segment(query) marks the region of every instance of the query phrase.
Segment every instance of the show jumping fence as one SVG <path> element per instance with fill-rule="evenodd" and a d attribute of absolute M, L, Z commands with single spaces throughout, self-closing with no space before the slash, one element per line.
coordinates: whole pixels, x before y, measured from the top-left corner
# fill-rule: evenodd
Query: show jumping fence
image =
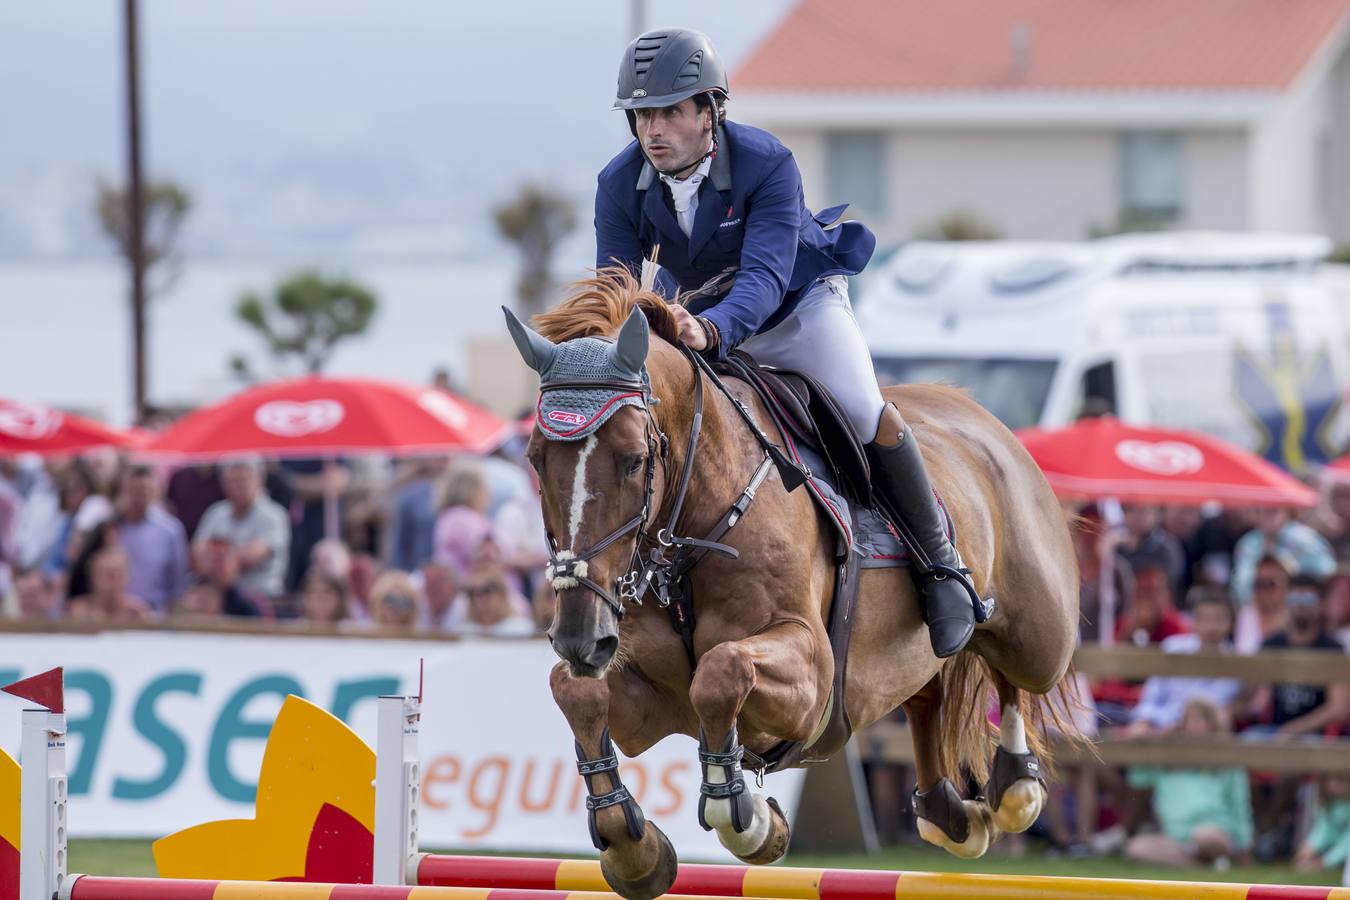
<path fill-rule="evenodd" d="M 126 878 L 67 874 L 67 813 L 64 714 L 44 709 L 24 711 L 19 900 L 349 900 L 403 900 L 407 898 L 463 898 L 467 900 L 614 900 L 595 861 L 418 854 L 417 829 L 420 769 L 416 753 L 421 698 L 381 697 L 379 703 L 376 774 L 373 885 Z M 1066 900 L 1133 898 L 1226 898 L 1250 900 L 1350 900 L 1350 888 L 1310 887 L 1050 877 L 733 866 L 682 864 L 670 895 L 778 900 Z"/>

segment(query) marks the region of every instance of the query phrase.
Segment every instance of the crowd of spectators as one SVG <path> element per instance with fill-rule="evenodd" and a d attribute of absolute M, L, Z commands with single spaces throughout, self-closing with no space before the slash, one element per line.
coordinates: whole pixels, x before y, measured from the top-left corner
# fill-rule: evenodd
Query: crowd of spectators
<path fill-rule="evenodd" d="M 532 475 L 506 450 L 488 457 L 266 461 L 250 458 L 174 468 L 146 465 L 110 452 L 26 460 L 0 459 L 0 596 L 5 617 L 39 622 L 128 623 L 246 618 L 341 630 L 384 628 L 419 634 L 530 635 L 551 618 L 554 599 L 541 577 L 545 554 L 544 528 Z"/>
<path fill-rule="evenodd" d="M 1081 642 L 1156 646 L 1166 653 L 1212 652 L 1239 655 L 1289 648 L 1340 655 L 1350 652 L 1350 484 L 1327 483 L 1320 508 L 1303 516 L 1279 508 L 1249 510 L 1100 503 L 1069 510 L 1080 568 Z M 1304 868 L 1341 867 L 1350 848 L 1350 786 L 1344 778 L 1319 779 L 1231 769 L 1137 768 L 1095 770 L 1091 789 L 1055 801 L 1076 808 L 1052 817 L 1051 838 L 1069 853 L 1086 855 L 1117 850 L 1138 861 L 1181 864 L 1291 859 Z M 1091 726 L 1112 741 L 1169 736 L 1178 740 L 1236 734 L 1242 741 L 1332 741 L 1350 735 L 1350 685 L 1279 682 L 1254 686 L 1230 677 L 1153 676 L 1142 682 L 1103 678 L 1091 683 L 1085 696 Z"/>
<path fill-rule="evenodd" d="M 36 622 L 119 623 L 275 620 L 279 626 L 342 631 L 388 629 L 405 634 L 524 636 L 539 633 L 551 619 L 556 598 L 542 578 L 545 538 L 533 474 L 510 449 L 485 457 L 299 460 L 234 459 L 218 464 L 160 468 L 106 452 L 38 460 L 0 459 L 0 599 L 5 617 Z M 1332 484 L 1313 513 L 1096 503 L 1067 510 L 1081 573 L 1081 641 L 1159 646 L 1163 652 L 1252 654 L 1267 648 L 1298 648 L 1335 655 L 1350 651 L 1350 484 Z M 1176 863 L 1285 858 L 1305 867 L 1342 865 L 1350 848 L 1350 778 L 1307 779 L 1231 769 L 1096 769 L 1088 791 L 1055 789 L 1046 836 L 1070 855 L 1121 851 L 1132 859 Z M 1102 679 L 1089 685 L 1087 726 L 1115 739 L 1226 734 L 1267 741 L 1323 740 L 1350 732 L 1350 686 L 1277 683 L 1252 687 L 1232 678 L 1158 677 L 1141 682 Z"/>

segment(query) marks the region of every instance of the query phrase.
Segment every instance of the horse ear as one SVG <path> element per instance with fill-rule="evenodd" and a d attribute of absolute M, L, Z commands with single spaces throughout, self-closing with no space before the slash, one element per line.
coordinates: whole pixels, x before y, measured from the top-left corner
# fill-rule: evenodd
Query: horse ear
<path fill-rule="evenodd" d="M 502 306 L 509 331 L 517 348 L 523 359 L 530 368 L 541 374 L 551 365 L 557 353 L 557 346 L 528 327 L 508 308 Z"/>
<path fill-rule="evenodd" d="M 647 320 L 641 309 L 635 304 L 619 333 L 613 355 L 616 362 L 625 369 L 635 375 L 640 373 L 647 357 L 649 341 L 649 329 Z"/>

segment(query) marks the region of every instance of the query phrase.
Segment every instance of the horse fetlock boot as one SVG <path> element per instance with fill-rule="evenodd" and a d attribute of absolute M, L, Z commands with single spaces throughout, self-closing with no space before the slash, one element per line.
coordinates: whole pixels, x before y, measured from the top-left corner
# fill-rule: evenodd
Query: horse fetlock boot
<path fill-rule="evenodd" d="M 601 756 L 589 759 L 579 741 L 575 746 L 578 760 L 577 767 L 586 784 L 587 792 L 588 827 L 593 844 L 597 850 L 606 851 L 610 845 L 600 832 L 598 817 L 599 811 L 618 805 L 623 812 L 629 836 L 636 842 L 643 838 L 647 824 L 641 809 L 622 782 L 618 773 L 618 759 L 613 747 L 609 730 L 605 728 L 601 738 Z M 612 786 L 612 790 L 597 792 L 595 778 L 607 774 Z"/>
<path fill-rule="evenodd" d="M 747 788 L 742 769 L 744 749 L 738 742 L 736 730 L 733 726 L 720 753 L 709 750 L 706 738 L 701 731 L 698 752 L 702 770 L 702 780 L 698 810 L 698 821 L 705 831 L 730 827 L 736 834 L 743 834 L 755 821 L 754 795 Z"/>
<path fill-rule="evenodd" d="M 918 832 L 924 840 L 962 858 L 975 858 L 985 854 L 995 832 L 988 807 L 982 803 L 962 799 L 957 791 L 947 779 L 942 778 L 926 791 L 914 790 L 913 807 L 918 820 Z"/>
<path fill-rule="evenodd" d="M 995 824 L 1004 832 L 1019 833 L 1033 825 L 1045 804 L 1048 795 L 1039 762 L 1032 752 L 1014 752 L 1001 746 L 996 751 L 990 778 L 984 789 L 986 800 L 992 810 Z"/>

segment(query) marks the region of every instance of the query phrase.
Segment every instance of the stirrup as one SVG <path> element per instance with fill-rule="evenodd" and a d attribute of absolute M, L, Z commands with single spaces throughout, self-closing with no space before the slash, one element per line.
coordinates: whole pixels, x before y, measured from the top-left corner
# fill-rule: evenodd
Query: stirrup
<path fill-rule="evenodd" d="M 960 559 L 958 554 L 958 567 L 937 563 L 931 565 L 925 570 L 915 574 L 921 586 L 925 586 L 930 583 L 953 579 L 965 589 L 970 598 L 974 614 L 974 619 L 977 624 L 983 624 L 991 617 L 996 608 L 996 601 L 992 598 L 985 599 L 980 597 L 969 577 L 971 570 L 960 564 Z"/>

